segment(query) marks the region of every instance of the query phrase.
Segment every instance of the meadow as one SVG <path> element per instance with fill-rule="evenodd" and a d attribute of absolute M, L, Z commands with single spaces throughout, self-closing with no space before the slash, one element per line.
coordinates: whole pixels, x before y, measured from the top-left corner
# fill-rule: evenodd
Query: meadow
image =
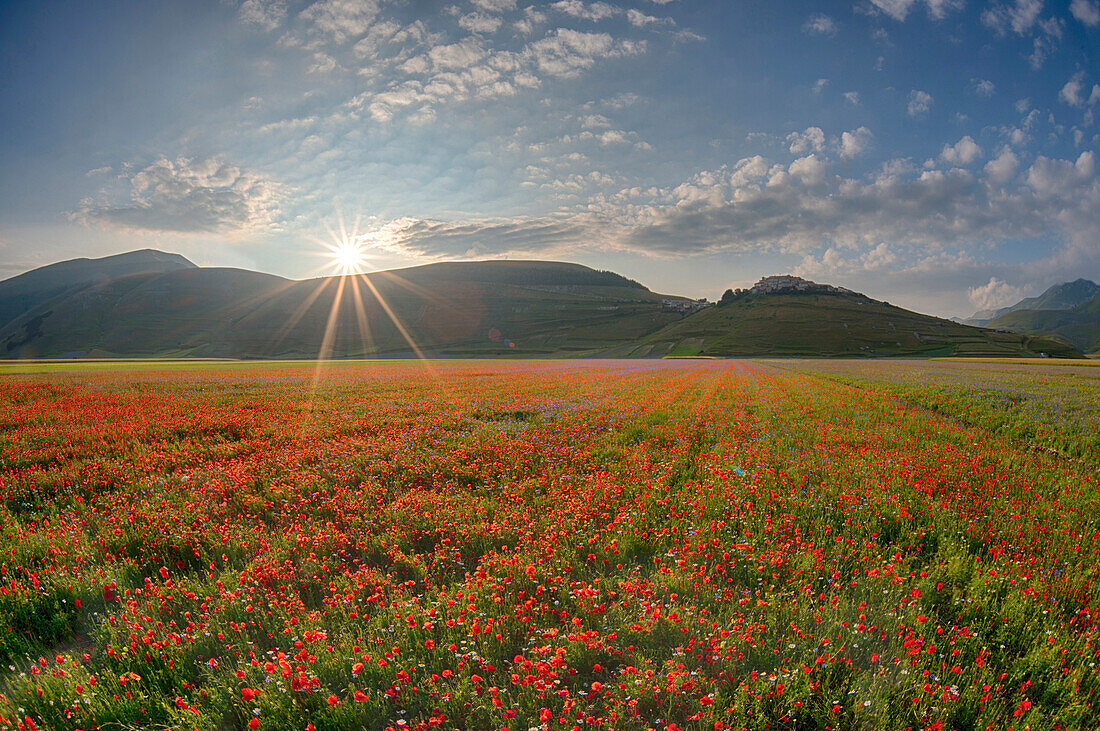
<path fill-rule="evenodd" d="M 9 369 L 0 377 L 0 627 L 0 729 L 510 729 L 1084 729 L 1100 727 L 1100 595 L 1099 370 L 989 364 L 683 360 L 290 364 L 88 365 Z"/>

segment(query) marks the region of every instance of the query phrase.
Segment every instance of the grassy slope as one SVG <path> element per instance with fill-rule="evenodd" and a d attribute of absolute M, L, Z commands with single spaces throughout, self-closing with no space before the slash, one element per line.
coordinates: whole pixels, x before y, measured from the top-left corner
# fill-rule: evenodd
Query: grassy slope
<path fill-rule="evenodd" d="M 527 355 L 630 357 L 754 355 L 875 356 L 922 355 L 1021 356 L 1043 351 L 1056 355 L 1071 355 L 1072 349 L 1052 341 L 981 330 L 911 312 L 859 296 L 810 294 L 751 297 L 685 317 L 665 304 L 667 298 L 618 275 L 555 262 L 443 263 L 354 277 L 293 281 L 255 272 L 231 269 L 198 269 L 125 277 L 56 298 L 0 329 L 0 357 L 228 357 L 261 358 L 361 357 L 423 354 L 440 356 Z"/>
<path fill-rule="evenodd" d="M 1015 334 L 995 333 L 912 312 L 884 303 L 856 296 L 823 294 L 748 296 L 729 305 L 704 310 L 671 325 L 648 337 L 646 341 L 668 349 L 671 354 L 730 355 L 801 355 L 809 353 L 824 356 L 970 355 L 1030 355 L 1040 351 L 1067 356 L 1073 350 L 1054 341 L 1035 339 Z"/>
<path fill-rule="evenodd" d="M 509 284 L 500 282 L 516 272 L 489 272 L 484 278 L 496 281 L 447 281 L 424 269 L 343 279 L 335 278 L 294 282 L 269 275 L 232 269 L 204 269 L 119 279 L 43 305 L 0 332 L 0 354 L 9 357 L 87 356 L 314 357 L 321 352 L 331 318 L 331 354 L 336 357 L 413 352 L 409 339 L 426 352 L 437 354 L 540 354 L 561 353 L 596 354 L 609 346 L 634 340 L 682 316 L 665 308 L 661 296 L 617 277 L 578 267 L 579 271 L 536 271 L 535 281 L 592 281 L 626 286 L 571 284 Z"/>
<path fill-rule="evenodd" d="M 0 326 L 49 301 L 75 292 L 94 283 L 141 273 L 161 272 L 191 268 L 196 266 L 180 255 L 151 250 L 141 250 L 97 259 L 83 258 L 60 262 L 27 272 L 0 282 Z"/>

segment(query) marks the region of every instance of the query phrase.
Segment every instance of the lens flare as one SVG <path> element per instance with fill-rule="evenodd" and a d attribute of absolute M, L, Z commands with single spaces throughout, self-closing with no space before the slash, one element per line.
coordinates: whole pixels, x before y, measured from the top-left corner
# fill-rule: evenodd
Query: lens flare
<path fill-rule="evenodd" d="M 340 274 L 351 274 L 360 273 L 366 262 L 366 253 L 362 242 L 356 239 L 345 239 L 331 249 L 332 260 Z"/>

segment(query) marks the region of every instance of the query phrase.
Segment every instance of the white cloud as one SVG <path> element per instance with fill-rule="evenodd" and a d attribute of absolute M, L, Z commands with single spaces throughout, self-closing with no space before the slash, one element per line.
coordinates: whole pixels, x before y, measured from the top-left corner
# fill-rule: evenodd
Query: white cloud
<path fill-rule="evenodd" d="M 534 32 L 535 27 L 546 23 L 547 19 L 546 14 L 537 10 L 532 6 L 525 9 L 523 18 L 514 23 L 514 27 L 521 33 L 525 35 L 529 35 Z"/>
<path fill-rule="evenodd" d="M 474 12 L 460 17 L 459 22 L 460 27 L 475 33 L 480 33 L 491 34 L 497 32 L 504 21 L 498 16 Z"/>
<path fill-rule="evenodd" d="M 516 0 L 471 0 L 475 6 L 483 10 L 491 12 L 497 12 L 510 11 L 516 9 Z"/>
<path fill-rule="evenodd" d="M 979 310 L 993 310 L 1016 303 L 1024 297 L 1024 293 L 1022 289 L 1011 285 L 995 277 L 991 277 L 986 285 L 968 288 L 967 294 L 969 301 Z"/>
<path fill-rule="evenodd" d="M 310 23 L 314 32 L 332 42 L 339 44 L 363 35 L 380 12 L 380 0 L 321 0 L 304 9 L 298 17 Z"/>
<path fill-rule="evenodd" d="M 456 43 L 436 46 L 430 49 L 428 56 L 432 63 L 433 68 L 437 70 L 444 70 L 467 69 L 484 59 L 489 54 L 479 42 L 471 37 Z"/>
<path fill-rule="evenodd" d="M 972 80 L 974 92 L 979 96 L 986 98 L 992 97 L 995 92 L 995 85 L 991 81 L 983 79 L 974 79 Z"/>
<path fill-rule="evenodd" d="M 642 101 L 642 97 L 634 93 L 628 92 L 624 92 L 602 102 L 609 108 L 617 110 L 632 106 Z"/>
<path fill-rule="evenodd" d="M 909 95 L 908 99 L 907 110 L 908 115 L 912 117 L 921 116 L 929 112 L 933 103 L 933 97 L 927 92 L 920 90 L 912 90 Z"/>
<path fill-rule="evenodd" d="M 799 158 L 792 162 L 787 171 L 792 176 L 811 186 L 820 184 L 825 181 L 826 173 L 826 166 L 824 162 L 815 155 L 812 154 L 805 157 Z"/>
<path fill-rule="evenodd" d="M 561 12 L 577 18 L 593 21 L 601 21 L 615 16 L 623 12 L 621 8 L 604 2 L 585 3 L 580 0 L 559 0 L 548 7 L 552 10 Z"/>
<path fill-rule="evenodd" d="M 862 126 L 857 129 L 850 132 L 843 132 L 840 139 L 840 156 L 844 159 L 851 159 L 867 151 L 871 145 L 874 136 L 868 128 Z"/>
<path fill-rule="evenodd" d="M 825 140 L 824 132 L 818 127 L 810 127 L 802 132 L 794 132 L 789 134 L 786 139 L 789 144 L 789 149 L 792 154 L 801 154 L 812 151 L 820 151 L 824 148 Z"/>
<path fill-rule="evenodd" d="M 860 106 L 861 102 L 860 95 L 857 91 L 850 91 L 843 94 L 843 95 L 847 103 L 848 103 L 854 106 Z"/>
<path fill-rule="evenodd" d="M 545 75 L 566 78 L 578 76 L 601 60 L 639 55 L 646 50 L 645 40 L 617 39 L 607 33 L 592 33 L 559 28 L 515 51 L 496 50 L 488 38 L 475 34 L 453 43 L 438 43 L 439 39 L 423 32 L 418 35 L 419 46 L 413 50 L 407 49 L 391 61 L 393 69 L 406 75 L 404 80 L 392 80 L 382 89 L 369 89 L 350 100 L 346 106 L 354 113 L 363 110 L 377 122 L 389 122 L 399 115 L 424 122 L 433 119 L 437 105 L 476 99 L 510 98 L 524 89 L 539 88 Z M 635 136 L 630 141 L 638 149 L 649 149 L 649 145 Z M 390 42 L 396 42 L 400 34 L 395 34 Z"/>
<path fill-rule="evenodd" d="M 538 41 L 533 42 L 523 52 L 532 59 L 538 69 L 553 76 L 566 77 L 576 76 L 583 70 L 591 67 L 597 59 L 634 55 L 643 51 L 645 47 L 644 42 L 626 41 L 616 41 L 608 33 L 587 33 L 564 28 L 559 28 Z"/>
<path fill-rule="evenodd" d="M 898 21 L 905 21 L 911 9 L 916 5 L 921 4 L 921 0 L 870 0 L 870 12 L 880 12 Z M 929 16 L 935 19 L 941 19 L 946 16 L 947 11 L 956 9 L 962 6 L 962 0 L 922 0 L 925 6 Z"/>
<path fill-rule="evenodd" d="M 1047 58 L 1054 52 L 1061 40 L 1065 24 L 1062 19 L 1054 17 L 1039 21 L 1039 30 L 1033 38 L 1033 53 L 1028 57 L 1032 68 L 1039 69 Z"/>
<path fill-rule="evenodd" d="M 836 34 L 837 30 L 837 24 L 830 16 L 820 13 L 809 17 L 802 27 L 803 32 L 813 35 L 832 36 Z"/>
<path fill-rule="evenodd" d="M 988 162 L 984 169 L 990 183 L 996 186 L 1001 186 L 1008 182 L 1015 176 L 1019 163 L 1019 159 L 1012 149 L 1006 146 L 1001 151 L 999 155 Z"/>
<path fill-rule="evenodd" d="M 375 59 L 383 46 L 389 43 L 398 43 L 422 37 L 422 31 L 420 25 L 414 25 L 403 29 L 400 24 L 392 21 L 380 21 L 371 25 L 364 36 L 357 41 L 352 50 L 354 55 L 358 60 L 369 59 Z"/>
<path fill-rule="evenodd" d="M 1060 43 L 1066 23 L 1059 17 L 1040 18 L 1043 8 L 1043 0 L 1013 0 L 1012 2 L 1000 3 L 995 2 L 982 13 L 981 17 L 983 24 L 989 27 L 999 36 L 1005 36 L 1011 33 L 1021 36 L 1031 35 L 1033 49 L 1028 58 L 1032 67 L 1038 70 Z"/>
<path fill-rule="evenodd" d="M 336 61 L 331 55 L 319 52 L 313 53 L 313 61 L 308 70 L 309 73 L 326 73 L 335 69 L 337 65 Z"/>
<path fill-rule="evenodd" d="M 820 78 L 815 81 L 813 85 L 812 90 L 814 94 L 821 94 L 828 85 L 829 84 L 829 80 L 825 78 Z"/>
<path fill-rule="evenodd" d="M 245 0 L 238 9 L 238 18 L 247 25 L 269 31 L 276 29 L 282 24 L 287 15 L 287 0 Z"/>
<path fill-rule="evenodd" d="M 867 176 L 847 177 L 833 146 L 828 153 L 813 153 L 816 163 L 801 157 L 787 165 L 756 157 L 691 176 L 682 183 L 658 188 L 617 179 L 621 190 L 555 169 L 551 162 L 542 163 L 549 172 L 531 187 L 544 188 L 569 205 L 553 215 L 487 220 L 474 214 L 403 229 L 389 241 L 396 252 L 433 258 L 503 255 L 558 258 L 616 252 L 680 261 L 705 252 L 753 258 L 762 254 L 771 262 L 804 258 L 803 276 L 848 287 L 922 311 L 966 315 L 973 311 L 966 298 L 967 288 L 985 284 L 992 275 L 1007 282 L 1064 281 L 1100 267 L 1100 252 L 1094 235 L 1100 220 L 1100 191 L 1096 180 L 1074 178 L 1054 196 L 1041 198 L 1017 176 L 1007 185 L 995 185 L 981 169 L 925 173 L 910 162 L 896 159 Z M 1036 239 L 1047 242 L 1040 259 L 1014 264 L 1004 262 L 1003 243 Z"/>
<path fill-rule="evenodd" d="M 1005 34 L 1010 30 L 1018 35 L 1022 35 L 1029 31 L 1038 19 L 1043 7 L 1043 0 L 1016 0 L 1009 4 L 1003 4 L 995 3 L 981 14 L 982 22 L 999 34 Z"/>
<path fill-rule="evenodd" d="M 431 63 L 427 56 L 419 55 L 410 58 L 398 65 L 397 69 L 407 74 L 416 75 L 425 73 L 431 69 Z"/>
<path fill-rule="evenodd" d="M 70 218 L 81 223 L 131 231 L 194 233 L 219 233 L 252 232 L 272 228 L 279 213 L 279 201 L 284 197 L 279 185 L 258 175 L 246 172 L 217 158 L 194 160 L 180 157 L 175 160 L 162 158 L 131 176 L 129 199 L 121 203 L 85 200 Z"/>
<path fill-rule="evenodd" d="M 1062 259 L 1096 261 L 1095 231 L 1100 224 L 1100 182 L 1094 153 L 1086 153 L 1073 160 L 1039 158 L 1024 174 L 1022 184 L 1004 185 L 964 169 L 922 171 L 900 161 L 865 179 L 843 177 L 831 172 L 828 162 L 814 152 L 783 166 L 756 155 L 716 170 L 702 171 L 680 184 L 662 188 L 627 188 L 615 193 L 599 193 L 573 210 L 549 216 L 490 220 L 423 221 L 408 219 L 394 226 L 386 238 L 394 249 L 417 255 L 451 256 L 473 250 L 480 254 L 556 253 L 580 249 L 631 251 L 654 256 L 679 256 L 718 251 L 805 255 L 829 247 L 838 252 L 853 252 L 850 266 L 863 271 L 922 271 L 930 277 L 954 266 L 966 266 L 972 285 L 975 262 L 964 253 L 968 245 L 988 247 L 1007 241 L 1044 235 L 1063 244 Z M 1002 177 L 1016 166 L 1010 152 L 1003 151 L 987 168 Z M 571 178 L 558 178 L 564 186 Z"/>
<path fill-rule="evenodd" d="M 626 144 L 630 143 L 630 136 L 622 130 L 608 130 L 595 135 L 601 145 L 605 145 Z"/>
<path fill-rule="evenodd" d="M 884 242 L 878 244 L 875 248 L 869 250 L 860 258 L 864 269 L 868 271 L 877 271 L 891 268 L 900 262 L 900 257 L 892 251 L 886 243 Z"/>
<path fill-rule="evenodd" d="M 959 140 L 955 145 L 945 145 L 941 153 L 941 159 L 946 162 L 953 165 L 968 165 L 982 156 L 983 152 L 980 146 L 968 135 Z"/>
<path fill-rule="evenodd" d="M 611 121 L 606 116 L 598 114 L 594 114 L 592 115 L 587 115 L 581 119 L 581 126 L 586 129 L 602 129 L 612 127 Z"/>
<path fill-rule="evenodd" d="M 1096 181 L 1096 156 L 1091 150 L 1081 153 L 1076 161 L 1048 158 L 1041 155 L 1027 172 L 1026 179 L 1027 184 L 1040 199 L 1061 198 Z"/>
<path fill-rule="evenodd" d="M 1082 93 L 1085 87 L 1084 80 L 1085 73 L 1082 71 L 1077 73 L 1064 85 L 1059 93 L 1059 99 L 1070 106 L 1080 107 L 1084 105 L 1086 100 Z"/>
<path fill-rule="evenodd" d="M 648 15 L 632 8 L 627 10 L 627 17 L 630 24 L 636 27 L 644 27 L 650 25 L 675 25 L 671 18 L 664 18 Z"/>
<path fill-rule="evenodd" d="M 1100 24 L 1100 3 L 1095 0 L 1073 0 L 1070 5 L 1070 12 L 1078 21 L 1087 26 L 1094 27 Z"/>

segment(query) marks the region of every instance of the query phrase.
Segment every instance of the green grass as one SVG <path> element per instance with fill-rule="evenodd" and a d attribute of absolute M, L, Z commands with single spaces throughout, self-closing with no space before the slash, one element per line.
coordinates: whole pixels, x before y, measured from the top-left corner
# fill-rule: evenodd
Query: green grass
<path fill-rule="evenodd" d="M 646 337 L 644 342 L 667 342 L 673 351 L 690 348 L 703 355 L 759 357 L 809 356 L 824 357 L 1003 356 L 1035 355 L 1041 350 L 1057 355 L 1075 354 L 1071 348 L 1053 341 L 974 328 L 916 313 L 855 295 L 794 294 L 745 297 L 727 305 L 709 308 L 673 323 Z"/>
<path fill-rule="evenodd" d="M 785 362 L 784 367 L 891 394 L 912 404 L 990 431 L 1100 466 L 1100 372 L 1093 369 L 1099 364 L 1093 361 L 1065 361 L 1063 365 L 1085 365 L 1080 371 L 1066 367 L 1039 368 L 1056 362 L 1049 359 L 960 359 L 925 361 L 910 361 L 902 363 Z"/>
<path fill-rule="evenodd" d="M 1034 357 L 1024 358 L 992 358 L 970 357 L 954 357 L 932 358 L 933 361 L 980 364 L 978 363 L 1036 366 L 1100 367 L 1100 359 L 1096 355 L 1085 359 L 1039 358 Z"/>
<path fill-rule="evenodd" d="M 558 728 L 679 729 L 877 729 L 1091 728 L 1100 691 L 1096 669 L 1097 495 L 1094 469 L 1023 445 L 1013 434 L 965 424 L 900 397 L 900 387 L 952 389 L 992 410 L 994 390 L 1047 406 L 1054 419 L 1070 400 L 1094 406 L 1100 392 L 1096 378 L 991 365 L 981 373 L 947 363 L 783 361 L 772 364 L 724 362 L 433 362 L 434 374 L 408 361 L 344 363 L 316 385 L 300 363 L 186 364 L 197 369 L 163 371 L 157 362 L 2 380 L 5 453 L 35 462 L 5 466 L 0 551 L 6 569 L 0 619 L 21 631 L 8 637 L 14 670 L 3 664 L 0 716 L 35 719 L 40 728 L 242 730 L 255 717 L 261 729 L 345 731 L 405 727 L 496 729 Z M 315 686 L 294 690 L 298 672 Z M 82 601 L 75 623 L 63 610 Z"/>

